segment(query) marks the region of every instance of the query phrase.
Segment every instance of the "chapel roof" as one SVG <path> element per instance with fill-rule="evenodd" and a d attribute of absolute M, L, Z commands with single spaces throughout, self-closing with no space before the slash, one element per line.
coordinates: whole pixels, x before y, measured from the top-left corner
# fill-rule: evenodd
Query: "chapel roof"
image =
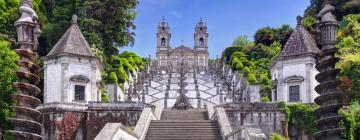
<path fill-rule="evenodd" d="M 47 55 L 48 56 L 53 56 L 61 54 L 72 54 L 76 55 L 85 56 L 95 57 L 93 53 L 92 53 L 89 45 L 82 33 L 77 24 L 77 17 L 74 15 L 72 19 L 72 23 L 71 25 L 60 39 L 51 50 Z"/>
<path fill-rule="evenodd" d="M 193 53 L 194 51 L 194 50 L 190 48 L 183 45 L 180 46 L 175 48 L 171 50 L 171 53 Z"/>
<path fill-rule="evenodd" d="M 311 35 L 301 24 L 301 17 L 298 17 L 298 22 L 297 26 L 289 39 L 284 47 L 281 52 L 280 57 L 290 57 L 303 55 L 308 54 L 315 54 L 321 51 L 318 48 L 315 40 Z"/>

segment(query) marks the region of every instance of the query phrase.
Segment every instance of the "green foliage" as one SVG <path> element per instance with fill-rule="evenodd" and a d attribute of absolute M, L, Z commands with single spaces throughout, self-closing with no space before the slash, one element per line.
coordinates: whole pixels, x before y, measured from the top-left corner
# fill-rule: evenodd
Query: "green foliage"
<path fill-rule="evenodd" d="M 109 96 L 107 90 L 104 88 L 102 88 L 101 91 L 101 101 L 104 102 L 108 103 L 109 101 Z"/>
<path fill-rule="evenodd" d="M 129 77 L 128 76 L 122 64 L 120 64 L 117 70 L 117 75 L 118 83 L 123 83 L 127 82 Z"/>
<path fill-rule="evenodd" d="M 255 44 L 249 40 L 248 41 L 248 37 L 244 35 L 241 35 L 237 37 L 234 41 L 232 45 L 235 46 L 241 47 L 252 46 Z"/>
<path fill-rule="evenodd" d="M 16 39 L 15 35 L 16 35 L 14 28 L 14 22 L 19 19 L 20 15 L 19 14 L 19 7 L 21 3 L 21 0 L 0 0 L 0 39 L 4 39 L 8 41 L 10 41 L 10 43 L 14 45 L 16 41 Z M 33 3 L 34 9 L 37 13 L 40 19 L 40 21 L 46 21 L 46 17 L 44 16 L 42 11 L 43 11 L 44 6 L 42 5 L 41 4 L 42 0 L 33 0 Z"/>
<path fill-rule="evenodd" d="M 285 114 L 287 125 L 290 120 L 291 111 L 289 107 L 287 106 L 286 102 L 280 101 L 282 102 L 278 102 L 278 107 L 281 108 L 282 112 Z"/>
<path fill-rule="evenodd" d="M 310 32 L 315 32 L 315 30 L 313 26 L 315 25 L 317 21 L 316 18 L 315 18 L 311 16 L 308 16 L 304 18 L 302 22 L 302 26 L 306 28 L 304 29 L 306 29 Z"/>
<path fill-rule="evenodd" d="M 270 137 L 270 140 L 288 140 L 288 139 L 280 134 L 276 133 L 272 133 Z"/>
<path fill-rule="evenodd" d="M 49 0 L 43 0 L 42 4 L 46 6 L 46 16 L 48 20 L 47 22 L 43 24 L 43 32 L 39 43 L 43 45 L 40 55 L 45 55 L 52 47 L 62 35 L 69 26 L 70 24 L 70 20 L 73 14 L 77 14 L 79 17 L 78 23 L 85 37 L 91 46 L 94 46 L 104 52 L 105 56 L 117 55 L 119 52 L 118 47 L 126 46 L 134 44 L 134 34 L 133 29 L 135 29 L 133 22 L 136 16 L 135 9 L 138 3 L 137 0 L 85 0 L 81 1 L 75 0 L 63 0 L 59 1 Z"/>
<path fill-rule="evenodd" d="M 118 83 L 118 79 L 116 73 L 114 72 L 110 72 L 110 73 L 107 80 L 104 82 L 109 83 Z"/>
<path fill-rule="evenodd" d="M 343 17 L 349 14 L 356 14 L 360 13 L 360 2 L 357 0 L 333 0 L 334 2 L 335 11 L 334 14 L 338 21 L 340 21 L 344 18 Z M 304 16 L 306 17 L 310 16 L 316 18 L 317 15 L 321 9 L 322 3 L 323 0 L 310 0 L 310 4 L 306 10 L 305 11 Z"/>
<path fill-rule="evenodd" d="M 285 115 L 286 119 L 286 128 L 289 128 L 290 125 L 293 125 L 297 130 L 297 132 L 305 131 L 308 134 L 312 134 L 315 132 L 317 132 L 317 129 L 313 126 L 315 121 L 317 118 L 317 117 L 314 112 L 317 108 L 318 106 L 306 104 L 298 104 L 288 105 L 284 102 L 279 102 L 278 105 L 279 109 L 280 107 L 282 111 Z"/>
<path fill-rule="evenodd" d="M 243 68 L 244 67 L 242 62 L 237 62 L 236 65 L 235 69 L 239 70 Z"/>
<path fill-rule="evenodd" d="M 254 37 L 256 45 L 261 44 L 268 46 L 269 46 L 276 41 L 280 42 L 281 45 L 284 46 L 294 30 L 294 29 L 289 26 L 291 25 L 287 25 L 285 24 L 278 28 L 273 28 L 269 27 L 261 28 L 257 30 Z"/>
<path fill-rule="evenodd" d="M 264 27 L 266 28 L 261 28 L 257 30 L 254 37 L 255 39 L 255 43 L 258 44 L 270 45 L 271 44 L 275 41 L 275 32 L 272 28 L 268 27 Z"/>
<path fill-rule="evenodd" d="M 341 69 L 341 71 L 340 76 L 347 77 L 351 80 L 351 84 L 349 93 L 350 95 L 351 100 L 360 100 L 360 95 L 358 91 L 360 90 L 360 14 L 356 15 L 349 15 L 343 18 L 343 21 L 341 21 L 341 27 L 339 31 L 337 36 L 339 41 L 338 45 L 339 47 L 339 52 L 338 54 L 341 59 L 341 60 L 337 65 L 337 67 Z"/>
<path fill-rule="evenodd" d="M 241 36 L 234 40 L 233 46 L 226 48 L 223 54 L 222 59 L 226 64 L 230 65 L 232 69 L 240 72 L 247 80 L 251 84 L 260 84 L 262 89 L 261 90 L 263 96 L 268 96 L 271 92 L 271 88 L 269 88 L 272 83 L 269 73 L 269 66 L 274 58 L 278 56 L 281 50 L 281 46 L 282 46 L 280 42 L 276 40 L 269 45 L 271 46 L 267 46 L 260 43 L 260 44 L 253 46 L 249 46 L 254 44 L 247 40 L 246 36 Z M 277 32 L 277 38 L 282 38 L 286 41 L 287 35 L 284 35 L 293 31 L 290 27 L 285 25 L 280 28 L 274 28 L 273 30 Z"/>
<path fill-rule="evenodd" d="M 294 125 L 298 132 L 304 131 L 308 134 L 312 134 L 318 131 L 317 130 L 314 125 L 313 127 L 315 121 L 317 118 L 317 117 L 314 112 L 316 110 L 317 106 L 310 105 L 306 104 L 295 104 L 291 105 L 288 105 L 288 106 L 290 110 L 290 114 L 289 119 L 292 125 Z"/>
<path fill-rule="evenodd" d="M 11 94 L 15 93 L 16 90 L 12 87 L 12 83 L 16 81 L 16 77 L 14 72 L 18 69 L 17 65 L 14 62 L 20 58 L 17 55 L 14 51 L 10 50 L 10 43 L 6 41 L 0 39 L 0 93 L 0 128 L 7 130 L 12 127 L 12 125 L 9 119 L 9 118 L 13 116 L 14 114 L 11 110 L 10 106 L 14 104 L 14 102 L 12 98 L 11 99 Z"/>
<path fill-rule="evenodd" d="M 18 16 L 18 7 L 20 4 L 20 0 L 0 0 L 0 29 L 1 37 L 10 40 L 15 40 L 15 33 L 13 25 Z"/>
<path fill-rule="evenodd" d="M 266 96 L 261 98 L 261 102 L 266 102 L 264 103 L 269 102 L 270 102 L 270 101 L 269 97 Z"/>
<path fill-rule="evenodd" d="M 251 73 L 249 73 L 248 76 L 248 82 L 251 84 L 255 84 L 257 82 L 255 74 Z"/>
<path fill-rule="evenodd" d="M 349 106 L 348 110 L 344 110 L 344 109 L 339 110 L 339 114 L 343 116 L 344 118 L 345 119 L 341 120 L 339 125 L 343 128 L 345 128 L 345 133 L 344 131 L 343 136 L 348 140 L 356 140 L 360 139 L 360 101 L 355 101 L 357 102 L 352 102 Z"/>
<path fill-rule="evenodd" d="M 232 46 L 227 48 L 223 51 L 222 58 L 221 57 L 222 61 L 226 61 L 224 62 L 226 63 L 230 62 L 231 57 L 234 52 L 240 52 L 244 49 L 242 48 L 244 47 Z"/>
<path fill-rule="evenodd" d="M 279 42 L 282 46 L 286 46 L 285 45 L 287 41 L 290 37 L 294 30 L 290 25 L 286 24 L 283 25 L 279 28 L 275 28 L 275 38 L 277 42 Z M 275 42 L 271 43 L 272 44 Z"/>
<path fill-rule="evenodd" d="M 129 80 L 129 76 L 128 74 L 130 71 L 130 74 L 135 74 L 132 72 L 138 71 L 143 69 L 147 63 L 147 60 L 142 58 L 133 52 L 129 52 L 125 51 L 124 52 L 117 56 L 112 56 L 111 60 L 109 64 L 109 67 L 107 67 L 107 70 L 109 74 L 102 78 L 107 79 L 106 83 L 107 82 L 112 83 L 117 83 L 119 84 L 127 82 Z"/>

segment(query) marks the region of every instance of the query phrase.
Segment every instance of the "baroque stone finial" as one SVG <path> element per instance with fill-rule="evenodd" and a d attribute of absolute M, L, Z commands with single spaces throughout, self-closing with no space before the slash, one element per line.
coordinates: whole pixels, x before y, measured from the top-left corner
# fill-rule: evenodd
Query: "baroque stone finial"
<path fill-rule="evenodd" d="M 332 12 L 335 11 L 335 7 L 333 6 L 332 5 L 332 0 L 325 0 L 322 5 L 322 9 L 320 11 L 318 15 L 318 18 L 323 22 L 331 21 L 336 22 L 336 20 L 333 15 Z"/>
<path fill-rule="evenodd" d="M 77 24 L 78 17 L 75 15 L 73 15 L 72 18 L 72 24 Z"/>
<path fill-rule="evenodd" d="M 301 25 L 303 18 L 304 17 L 298 16 L 297 17 L 297 25 Z"/>
<path fill-rule="evenodd" d="M 21 16 L 19 20 L 17 21 L 19 22 L 24 21 L 29 22 L 33 22 L 38 19 L 38 17 L 36 13 L 33 8 L 32 0 L 23 0 L 22 3 L 22 4 L 19 9 L 20 10 Z"/>
<path fill-rule="evenodd" d="M 324 2 L 322 4 L 322 8 L 324 8 L 327 4 L 332 5 L 333 4 L 332 0 L 324 0 Z"/>

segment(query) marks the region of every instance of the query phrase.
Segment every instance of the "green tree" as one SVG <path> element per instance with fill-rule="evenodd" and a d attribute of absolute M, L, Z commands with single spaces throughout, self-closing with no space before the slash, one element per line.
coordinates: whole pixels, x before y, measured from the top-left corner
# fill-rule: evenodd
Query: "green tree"
<path fill-rule="evenodd" d="M 12 83 L 16 81 L 16 77 L 14 71 L 16 71 L 18 67 L 14 61 L 18 60 L 18 56 L 14 51 L 10 50 L 10 43 L 1 39 L 0 41 L 0 92 L 0 126 L 3 130 L 7 130 L 11 128 L 12 126 L 11 121 L 10 123 L 9 118 L 13 116 L 14 114 L 11 110 L 10 106 L 14 104 L 14 102 L 12 99 L 11 94 L 15 93 L 15 89 L 12 87 Z"/>
<path fill-rule="evenodd" d="M 283 46 L 285 46 L 285 45 L 287 41 L 290 37 L 294 30 L 290 25 L 286 24 L 282 25 L 280 28 L 276 28 L 275 31 L 275 37 L 278 42 Z"/>
<path fill-rule="evenodd" d="M 335 9 L 336 10 L 334 13 L 338 21 L 341 21 L 343 18 L 344 17 L 349 14 L 356 14 L 360 13 L 360 1 L 356 0 L 333 0 Z M 323 0 L 310 0 L 310 4 L 306 10 L 305 11 L 304 16 L 306 17 L 310 16 L 315 18 L 321 9 L 322 3 Z"/>
<path fill-rule="evenodd" d="M 311 16 L 308 16 L 304 18 L 302 22 L 302 26 L 305 27 L 305 30 L 306 28 L 309 32 L 314 34 L 314 32 L 316 32 L 314 28 L 314 24 L 315 25 L 317 21 L 316 18 L 315 18 Z"/>
<path fill-rule="evenodd" d="M 253 42 L 252 43 L 249 39 L 248 41 L 248 37 L 244 35 L 241 35 L 237 37 L 234 41 L 232 45 L 235 46 L 241 47 L 252 46 L 254 45 Z"/>
<path fill-rule="evenodd" d="M 21 3 L 21 0 L 0 0 L 0 39 L 4 39 L 8 41 L 9 40 L 13 47 L 16 42 L 16 34 L 14 28 L 14 22 L 19 19 L 19 7 Z M 33 0 L 33 3 L 34 9 L 37 13 L 40 19 L 40 21 L 46 21 L 46 17 L 43 14 L 42 9 L 44 8 L 42 4 L 41 6 L 41 0 Z"/>
<path fill-rule="evenodd" d="M 358 102 L 353 102 L 349 105 L 349 109 L 347 110 L 341 109 L 339 112 L 339 114 L 343 116 L 345 118 L 340 122 L 340 126 L 344 128 L 345 128 L 345 132 L 343 133 L 344 137 L 348 140 L 356 140 L 360 139 L 360 101 L 356 101 Z"/>
<path fill-rule="evenodd" d="M 48 19 L 47 23 L 44 24 L 43 33 L 39 39 L 42 46 L 40 51 L 40 55 L 44 55 L 48 52 L 61 36 L 69 26 L 69 22 L 73 14 L 77 14 L 79 17 L 79 26 L 90 45 L 96 47 L 104 52 L 105 56 L 117 55 L 119 52 L 118 48 L 134 44 L 134 37 L 135 33 L 132 30 L 136 28 L 133 22 L 136 16 L 135 9 L 139 1 L 135 0 L 84 0 L 80 1 L 76 0 L 63 0 L 59 1 L 51 0 L 43 0 L 43 5 L 46 5 L 46 15 Z"/>
<path fill-rule="evenodd" d="M 349 92 L 350 92 L 350 96 L 351 100 L 355 101 L 356 100 L 360 100 L 360 95 L 358 91 L 360 90 L 360 35 L 360 22 L 359 24 L 360 18 L 360 14 L 358 15 L 349 15 L 342 20 L 344 21 L 341 21 L 341 27 L 338 33 L 338 38 L 339 42 L 338 45 L 340 49 L 339 50 L 339 56 L 341 60 L 337 65 L 341 70 L 341 71 L 340 75 L 343 76 L 348 77 L 352 82 L 351 88 Z"/>
<path fill-rule="evenodd" d="M 260 43 L 268 46 L 269 45 L 273 43 L 276 39 L 276 37 L 274 29 L 273 29 L 269 27 L 264 27 L 266 28 L 261 28 L 256 31 L 254 38 L 255 38 L 255 42 L 256 44 L 260 44 Z"/>

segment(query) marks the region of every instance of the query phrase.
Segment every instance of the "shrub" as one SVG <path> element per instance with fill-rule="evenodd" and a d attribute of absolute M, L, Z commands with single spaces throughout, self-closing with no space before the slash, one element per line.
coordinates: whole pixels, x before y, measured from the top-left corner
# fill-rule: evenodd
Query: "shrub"
<path fill-rule="evenodd" d="M 263 97 L 261 98 L 261 102 L 266 102 L 264 103 L 269 102 L 270 102 L 270 100 L 268 96 Z"/>
<path fill-rule="evenodd" d="M 281 135 L 277 133 L 272 133 L 270 137 L 270 140 L 288 140 L 288 139 Z"/>

